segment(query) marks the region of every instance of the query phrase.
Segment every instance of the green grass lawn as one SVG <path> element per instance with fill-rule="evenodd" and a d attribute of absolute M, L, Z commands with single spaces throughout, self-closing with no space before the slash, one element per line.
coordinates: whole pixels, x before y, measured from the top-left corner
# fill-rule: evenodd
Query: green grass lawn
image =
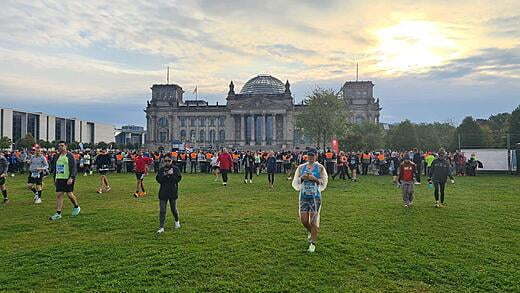
<path fill-rule="evenodd" d="M 80 177 L 75 185 L 82 212 L 78 217 L 72 219 L 70 202 L 66 201 L 63 218 L 55 223 L 47 219 L 54 211 L 54 195 L 52 183 L 47 179 L 42 205 L 32 205 L 32 194 L 25 189 L 26 176 L 9 177 L 7 182 L 11 203 L 0 207 L 0 291 L 151 291 L 421 291 L 520 291 L 520 177 L 485 175 L 474 178 L 456 178 L 458 183 L 447 185 L 446 209 L 433 209 L 433 192 L 424 184 L 416 188 L 415 208 L 402 209 L 400 190 L 392 186 L 390 177 L 364 176 L 359 183 L 332 180 L 324 193 L 319 240 L 316 252 L 310 256 L 307 252 L 306 232 L 298 220 L 298 195 L 282 177 L 278 175 L 274 190 L 268 190 L 266 174 L 254 178 L 254 183 L 245 185 L 241 175 L 231 175 L 229 187 L 223 187 L 208 175 L 186 175 L 181 182 L 179 206 L 182 228 L 173 232 L 173 217 L 168 210 L 166 232 L 162 235 L 154 234 L 158 227 L 158 187 L 152 174 L 145 179 L 148 196 L 142 199 L 132 198 L 135 182 L 133 174 L 111 174 L 109 178 L 113 189 L 110 193 L 95 194 L 100 176 Z"/>

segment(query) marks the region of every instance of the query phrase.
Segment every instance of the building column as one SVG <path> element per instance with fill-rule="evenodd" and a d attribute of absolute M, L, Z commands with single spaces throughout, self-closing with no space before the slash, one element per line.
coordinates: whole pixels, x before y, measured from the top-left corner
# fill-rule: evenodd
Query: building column
<path fill-rule="evenodd" d="M 240 127 L 241 131 L 240 136 L 241 134 L 241 140 L 245 145 L 246 137 L 246 125 L 245 127 L 246 121 L 246 116 L 245 114 L 241 114 L 240 116 L 241 118 L 241 122 Z"/>
<path fill-rule="evenodd" d="M 276 120 L 277 114 L 275 113 L 271 116 L 273 117 L 272 122 L 273 120 L 273 128 L 272 139 L 274 144 L 276 144 L 277 138 L 278 140 L 277 133 L 277 118 Z"/>
<path fill-rule="evenodd" d="M 283 139 L 283 144 L 286 144 L 288 139 L 287 138 L 287 120 L 286 116 L 281 116 L 283 121 L 282 123 L 283 125 L 281 136 L 282 141 Z"/>
<path fill-rule="evenodd" d="M 262 124 L 263 124 L 261 128 L 263 131 L 262 135 L 261 136 L 262 141 L 262 145 L 266 145 L 267 143 L 267 116 L 264 112 L 262 115 Z"/>
<path fill-rule="evenodd" d="M 251 117 L 252 122 L 251 133 L 251 145 L 255 145 L 256 143 L 256 118 L 254 114 L 252 114 Z"/>

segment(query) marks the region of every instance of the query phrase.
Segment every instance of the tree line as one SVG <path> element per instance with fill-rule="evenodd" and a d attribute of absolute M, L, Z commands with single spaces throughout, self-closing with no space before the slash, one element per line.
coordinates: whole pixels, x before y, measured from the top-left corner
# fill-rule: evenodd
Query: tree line
<path fill-rule="evenodd" d="M 414 123 L 409 120 L 405 120 L 397 124 L 391 125 L 386 129 L 381 125 L 373 123 L 350 123 L 349 114 L 341 94 L 329 89 L 316 88 L 302 101 L 305 106 L 297 116 L 296 126 L 304 132 L 316 146 L 325 148 L 330 145 L 330 137 L 337 136 L 341 149 L 358 151 L 383 149 L 402 150 L 409 150 L 416 147 L 425 150 L 436 150 L 443 148 L 453 151 L 460 148 L 506 148 L 509 144 L 512 148 L 516 143 L 520 143 L 520 105 L 510 113 L 503 113 L 492 115 L 487 119 L 475 119 L 471 116 L 465 117 L 458 126 L 448 122 L 420 123 Z"/>

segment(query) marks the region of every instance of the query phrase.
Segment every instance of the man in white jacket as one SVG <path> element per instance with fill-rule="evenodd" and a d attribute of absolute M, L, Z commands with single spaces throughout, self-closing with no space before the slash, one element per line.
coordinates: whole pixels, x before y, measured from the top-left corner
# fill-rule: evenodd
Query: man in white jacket
<path fill-rule="evenodd" d="M 321 205 L 321 192 L 326 189 L 328 181 L 328 175 L 324 166 L 316 161 L 316 155 L 317 153 L 315 149 L 307 150 L 308 161 L 298 166 L 293 179 L 292 184 L 293 188 L 299 192 L 299 204 L 300 218 L 301 222 L 305 227 L 309 233 L 308 240 L 310 243 L 307 251 L 311 253 L 315 251 L 319 226 Z"/>

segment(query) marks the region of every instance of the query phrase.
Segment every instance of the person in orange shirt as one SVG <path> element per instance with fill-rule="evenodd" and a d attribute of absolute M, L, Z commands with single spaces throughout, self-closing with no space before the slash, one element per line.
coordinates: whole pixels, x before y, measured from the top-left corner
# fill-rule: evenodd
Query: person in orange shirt
<path fill-rule="evenodd" d="M 190 156 L 190 173 L 196 173 L 197 171 L 197 154 L 194 150 L 193 152 L 191 152 L 189 156 Z"/>

